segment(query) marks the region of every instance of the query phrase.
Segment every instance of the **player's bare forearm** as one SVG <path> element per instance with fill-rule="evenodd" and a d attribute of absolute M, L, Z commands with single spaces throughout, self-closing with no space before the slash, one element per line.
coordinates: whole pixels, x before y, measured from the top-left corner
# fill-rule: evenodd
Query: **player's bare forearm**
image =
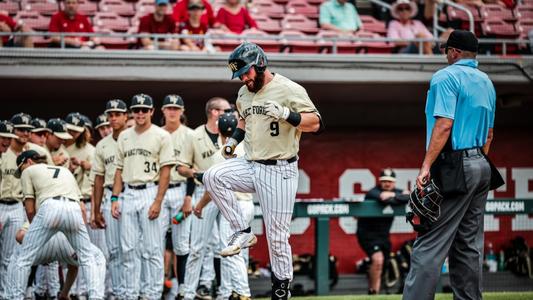
<path fill-rule="evenodd" d="M 170 179 L 170 171 L 172 166 L 168 165 L 166 166 L 162 166 L 160 170 L 160 176 L 159 180 L 158 191 L 156 197 L 154 201 L 159 203 L 159 205 L 163 201 L 166 191 L 167 191 Z"/>
<path fill-rule="evenodd" d="M 302 113 L 300 115 L 301 117 L 301 121 L 299 125 L 298 124 L 298 129 L 303 132 L 316 132 L 319 130 L 320 126 L 320 119 L 318 115 L 314 113 Z"/>
<path fill-rule="evenodd" d="M 35 198 L 26 198 L 24 202 L 24 205 L 28 219 L 29 222 L 31 223 L 35 215 L 36 210 L 35 205 Z"/>
<path fill-rule="evenodd" d="M 196 205 L 197 208 L 203 209 L 211 200 L 211 198 L 208 192 L 206 190 L 202 196 L 202 197 L 198 203 Z"/>
<path fill-rule="evenodd" d="M 487 139 L 487 140 L 484 146 L 483 147 L 483 151 L 487 156 L 490 150 L 490 147 L 493 140 L 494 136 L 493 128 L 489 128 Z"/>
<path fill-rule="evenodd" d="M 180 175 L 185 177 L 188 178 L 192 178 L 194 175 L 195 171 L 194 169 L 184 165 L 178 165 L 177 170 Z"/>
<path fill-rule="evenodd" d="M 87 224 L 86 213 L 87 213 L 86 211 L 86 207 L 84 202 L 81 202 L 79 203 L 82 216 L 82 217 L 84 224 Z"/>
<path fill-rule="evenodd" d="M 119 195 L 123 189 L 122 172 L 122 170 L 121 169 L 117 169 L 115 173 L 114 180 L 114 182 L 112 192 L 113 195 Z"/>
<path fill-rule="evenodd" d="M 69 293 L 72 286 L 77 276 L 78 272 L 78 267 L 73 265 L 68 265 L 67 267 L 68 269 L 65 281 L 62 289 L 60 293 L 60 298 L 58 299 L 69 299 Z"/>
<path fill-rule="evenodd" d="M 92 206 L 93 210 L 95 213 L 100 211 L 102 201 L 103 193 L 104 176 L 99 175 L 95 175 L 93 189 L 93 201 Z"/>
<path fill-rule="evenodd" d="M 433 163 L 444 147 L 450 135 L 453 124 L 453 120 L 446 118 L 438 118 L 435 123 L 432 133 L 428 149 L 425 156 L 422 166 L 424 168 L 430 168 Z"/>

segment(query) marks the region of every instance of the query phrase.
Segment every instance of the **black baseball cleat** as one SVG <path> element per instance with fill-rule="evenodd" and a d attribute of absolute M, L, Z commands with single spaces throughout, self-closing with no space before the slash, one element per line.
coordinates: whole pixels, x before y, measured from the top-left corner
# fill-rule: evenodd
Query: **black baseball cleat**
<path fill-rule="evenodd" d="M 290 298 L 291 297 L 290 292 L 290 282 L 288 279 L 284 280 L 281 280 L 277 279 L 272 273 L 272 289 L 271 300 L 286 300 Z"/>

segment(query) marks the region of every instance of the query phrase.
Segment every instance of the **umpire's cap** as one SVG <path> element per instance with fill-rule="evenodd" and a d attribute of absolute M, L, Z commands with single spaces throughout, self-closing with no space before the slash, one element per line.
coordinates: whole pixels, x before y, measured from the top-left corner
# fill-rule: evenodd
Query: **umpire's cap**
<path fill-rule="evenodd" d="M 14 127 L 12 123 L 8 121 L 1 121 L 0 124 L 0 137 L 9 138 L 19 138 L 12 132 L 14 131 Z"/>
<path fill-rule="evenodd" d="M 72 112 L 74 113 L 69 113 L 65 119 L 65 121 L 67 125 L 67 129 L 77 132 L 82 133 L 85 129 L 85 121 L 83 117 L 80 113 L 76 112 Z"/>
<path fill-rule="evenodd" d="M 181 96 L 173 94 L 169 95 L 168 95 L 164 98 L 162 108 L 171 107 L 175 107 L 183 109 L 184 107 L 184 101 Z"/>
<path fill-rule="evenodd" d="M 23 128 L 29 129 L 33 129 L 34 128 L 31 124 L 32 119 L 30 115 L 21 112 L 16 114 L 11 118 L 11 122 L 16 129 Z"/>
<path fill-rule="evenodd" d="M 267 66 L 267 58 L 265 53 L 261 47 L 254 43 L 248 42 L 244 42 L 234 49 L 230 55 L 228 61 L 228 66 L 233 73 L 231 79 L 239 77 L 247 72 L 252 66 L 256 66 L 256 70 L 260 72 L 264 71 Z"/>
<path fill-rule="evenodd" d="M 123 100 L 119 99 L 111 99 L 113 100 L 109 100 L 106 104 L 106 108 L 104 112 L 106 114 L 111 112 L 115 112 L 126 113 L 128 108 L 127 107 L 126 103 Z"/>
<path fill-rule="evenodd" d="M 236 129 L 238 121 L 234 113 L 230 112 L 226 112 L 228 113 L 221 114 L 219 117 L 218 122 L 218 127 L 220 134 L 221 134 L 226 137 L 230 137 Z"/>
<path fill-rule="evenodd" d="M 37 151 L 33 150 L 26 150 L 19 155 L 16 160 L 17 168 L 14 175 L 16 178 L 20 178 L 22 172 L 21 167 L 28 159 L 36 160 L 37 159 L 42 159 L 46 158 L 46 156 L 39 154 Z"/>

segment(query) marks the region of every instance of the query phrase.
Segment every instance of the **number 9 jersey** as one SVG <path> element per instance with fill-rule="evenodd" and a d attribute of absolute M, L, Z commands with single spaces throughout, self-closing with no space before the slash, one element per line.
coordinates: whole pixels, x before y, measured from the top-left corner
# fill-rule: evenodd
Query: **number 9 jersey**
<path fill-rule="evenodd" d="M 259 92 L 255 93 L 249 92 L 245 84 L 239 91 L 236 105 L 239 113 L 246 123 L 244 145 L 247 160 L 284 159 L 288 159 L 296 156 L 299 149 L 299 142 L 301 135 L 301 131 L 284 120 L 276 120 L 265 114 L 264 104 L 268 101 L 277 101 L 280 105 L 288 107 L 292 111 L 300 113 L 315 113 L 320 117 L 319 113 L 303 87 L 287 78 L 279 74 L 275 74 L 272 81 L 263 87 Z"/>

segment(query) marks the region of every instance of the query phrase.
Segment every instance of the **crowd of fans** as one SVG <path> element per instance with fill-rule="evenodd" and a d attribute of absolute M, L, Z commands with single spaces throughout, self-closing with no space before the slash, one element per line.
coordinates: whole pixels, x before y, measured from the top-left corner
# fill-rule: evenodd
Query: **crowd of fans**
<path fill-rule="evenodd" d="M 266 2 L 289 2 L 278 0 L 178 0 L 173 4 L 168 0 L 154 0 L 151 11 L 132 22 L 134 27 L 127 33 L 168 34 L 177 33 L 185 35 L 194 35 L 189 38 L 159 38 L 156 44 L 152 37 L 142 37 L 130 43 L 129 47 L 151 50 L 155 49 L 193 51 L 203 51 L 217 49 L 212 47 L 208 48 L 203 38 L 197 38 L 197 35 L 204 35 L 210 30 L 219 33 L 241 34 L 252 33 L 265 34 L 255 19 L 263 17 L 260 5 Z M 384 0 L 391 5 L 390 10 L 372 3 L 372 14 L 374 21 L 384 25 L 385 31 L 378 34 L 397 39 L 433 38 L 432 31 L 435 0 Z M 355 1 L 345 0 L 308 1 L 319 6 L 318 13 L 315 18 L 309 18 L 317 23 L 317 30 L 303 33 L 332 32 L 340 36 L 356 36 L 368 30 L 356 8 Z M 88 0 L 63 0 L 62 8 L 51 17 L 47 30 L 42 31 L 57 32 L 90 33 L 95 32 L 112 32 L 112 30 L 99 30 L 93 26 L 89 17 L 79 12 L 79 6 Z M 437 45 L 430 42 L 417 43 L 396 42 L 392 51 L 404 54 L 413 54 L 422 50 L 424 54 L 432 54 L 438 52 Z M 31 27 L 24 23 L 24 19 L 16 21 L 0 8 L 0 32 L 31 32 Z M 64 46 L 71 48 L 103 48 L 100 39 L 94 38 L 73 36 L 64 38 Z M 503 8 L 513 9 L 517 4 L 514 0 L 454 0 L 458 3 L 478 10 L 485 5 L 497 5 Z M 31 36 L 16 37 L 4 35 L 0 42 L 2 46 L 34 47 Z M 48 47 L 59 47 L 61 40 L 59 36 L 51 36 L 47 42 Z M 443 26 L 460 27 L 465 25 L 458 23 L 447 23 Z M 445 31 L 440 38 L 445 39 L 449 31 Z M 527 39 L 527 32 L 519 37 Z M 363 37 L 380 35 L 362 35 Z M 533 12 L 533 1 L 531 5 Z"/>

